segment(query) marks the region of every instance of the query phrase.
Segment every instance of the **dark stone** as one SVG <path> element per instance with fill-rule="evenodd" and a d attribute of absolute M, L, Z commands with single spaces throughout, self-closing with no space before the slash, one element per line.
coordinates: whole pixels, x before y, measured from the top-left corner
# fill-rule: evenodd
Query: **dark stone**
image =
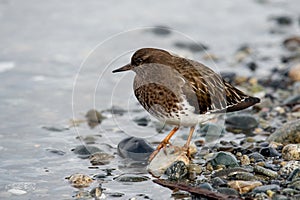
<path fill-rule="evenodd" d="M 66 130 L 69 130 L 69 128 L 58 126 L 43 126 L 42 128 L 49 131 L 54 132 L 62 132 Z"/>
<path fill-rule="evenodd" d="M 169 180 L 175 181 L 183 179 L 187 176 L 188 172 L 188 168 L 185 164 L 184 162 L 180 161 L 175 161 L 171 166 L 166 169 L 165 173 L 167 176 Z"/>
<path fill-rule="evenodd" d="M 89 158 L 90 155 L 95 153 L 98 152 L 102 152 L 102 150 L 96 147 L 87 145 L 80 145 L 78 146 L 74 149 L 71 150 L 81 158 Z"/>
<path fill-rule="evenodd" d="M 53 149 L 46 149 L 48 152 L 58 155 L 62 156 L 66 154 L 67 153 L 61 150 Z"/>
<path fill-rule="evenodd" d="M 247 64 L 247 66 L 250 70 L 254 72 L 257 68 L 258 67 L 256 63 L 255 62 L 251 62 Z"/>
<path fill-rule="evenodd" d="M 217 189 L 218 192 L 224 194 L 228 195 L 239 196 L 239 195 L 238 191 L 232 188 L 221 187 Z"/>
<path fill-rule="evenodd" d="M 272 147 L 264 147 L 266 148 L 261 148 L 260 150 L 260 154 L 266 157 L 278 157 L 282 155 L 278 152 L 277 151 L 277 150 Z"/>
<path fill-rule="evenodd" d="M 300 168 L 296 168 L 289 176 L 287 180 L 290 181 L 297 180 L 295 179 L 300 179 Z"/>
<path fill-rule="evenodd" d="M 139 161 L 143 161 L 147 160 L 150 155 L 154 150 L 152 146 L 145 140 L 141 138 L 132 137 L 128 137 L 119 142 L 118 147 L 117 147 L 119 155 L 124 158 L 131 158 L 131 159 Z"/>
<path fill-rule="evenodd" d="M 292 18 L 289 16 L 275 16 L 277 17 L 272 17 L 273 20 L 279 25 L 291 25 L 293 22 Z"/>
<path fill-rule="evenodd" d="M 233 167 L 238 167 L 239 165 L 237 160 L 234 155 L 228 152 L 217 152 L 214 157 L 210 160 L 211 165 L 215 168 L 219 165 L 224 165 L 224 166 L 232 168 Z"/>
<path fill-rule="evenodd" d="M 254 152 L 250 154 L 247 156 L 251 159 L 250 160 L 252 159 L 256 162 L 264 161 L 264 156 L 257 152 Z"/>
<path fill-rule="evenodd" d="M 137 122 L 137 125 L 142 126 L 147 126 L 150 121 L 149 117 L 139 117 L 141 118 L 136 118 L 133 120 L 136 124 Z"/>
<path fill-rule="evenodd" d="M 192 43 L 184 42 L 177 41 L 179 42 L 175 42 L 174 45 L 179 48 L 188 50 L 195 53 L 196 52 L 201 52 L 205 50 L 208 50 L 208 46 L 205 45 L 200 43 L 194 43 L 196 42 Z"/>
<path fill-rule="evenodd" d="M 110 114 L 121 115 L 122 115 L 128 111 L 118 106 L 113 105 L 109 110 L 106 110 L 112 113 Z"/>
<path fill-rule="evenodd" d="M 151 178 L 145 177 L 147 176 L 142 176 L 134 174 L 123 174 L 113 179 L 119 182 L 140 182 L 147 181 Z"/>
<path fill-rule="evenodd" d="M 258 125 L 258 121 L 253 117 L 249 115 L 232 115 L 225 119 L 226 128 L 230 130 L 231 131 L 235 130 L 235 129 L 239 130 L 243 130 L 247 131 L 255 129 Z"/>
<path fill-rule="evenodd" d="M 252 192 L 255 193 L 263 193 L 269 190 L 275 191 L 279 191 L 280 190 L 280 186 L 273 184 L 271 185 L 267 185 L 259 186 L 253 189 Z"/>
<path fill-rule="evenodd" d="M 285 100 L 284 100 L 283 104 L 285 105 L 289 105 L 294 106 L 292 105 L 300 104 L 300 95 L 298 94 L 299 95 L 294 95 L 289 97 Z"/>
<path fill-rule="evenodd" d="M 166 36 L 171 34 L 172 33 L 169 27 L 161 25 L 158 25 L 151 29 L 154 34 L 160 36 Z"/>
<path fill-rule="evenodd" d="M 221 72 L 221 75 L 223 79 L 227 82 L 232 83 L 234 82 L 236 77 L 236 73 L 234 72 Z"/>
<path fill-rule="evenodd" d="M 281 143 L 285 145 L 288 144 L 295 144 L 300 143 L 300 119 L 283 124 L 283 125 L 279 128 L 272 134 L 266 139 L 270 142 L 274 141 L 275 142 Z"/>
<path fill-rule="evenodd" d="M 212 178 L 211 182 L 213 186 L 214 187 L 218 187 L 222 185 L 226 185 L 226 182 L 222 179 L 219 177 L 215 177 L 213 178 Z"/>

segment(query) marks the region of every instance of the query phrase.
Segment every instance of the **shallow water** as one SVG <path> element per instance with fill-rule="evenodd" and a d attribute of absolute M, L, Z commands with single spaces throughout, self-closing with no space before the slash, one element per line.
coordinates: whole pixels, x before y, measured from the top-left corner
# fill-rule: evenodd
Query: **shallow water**
<path fill-rule="evenodd" d="M 154 126 L 142 127 L 138 126 L 132 121 L 135 117 L 147 115 L 137 103 L 132 93 L 132 73 L 112 75 L 112 70 L 128 62 L 131 54 L 135 49 L 146 46 L 160 47 L 194 59 L 203 61 L 218 72 L 235 71 L 242 75 L 252 75 L 245 65 L 236 63 L 234 56 L 236 50 L 244 44 L 249 44 L 256 53 L 247 59 L 257 61 L 259 67 L 256 76 L 267 76 L 271 68 L 280 64 L 279 56 L 285 54 L 280 43 L 286 36 L 299 34 L 299 2 L 295 0 L 291 1 L 244 1 L 242 5 L 238 0 L 220 2 L 204 1 L 168 1 L 147 3 L 138 1 L 123 2 L 119 1 L 49 1 L 41 2 L 32 0 L 24 1 L 13 1 L 0 0 L 0 21 L 1 25 L 0 38 L 0 108 L 1 112 L 0 117 L 0 199 L 71 199 L 75 191 L 64 178 L 74 173 L 96 174 L 101 172 L 102 168 L 114 168 L 114 175 L 139 171 L 146 174 L 143 168 L 128 167 L 123 159 L 117 157 L 112 163 L 99 169 L 89 169 L 90 162 L 79 158 L 70 150 L 82 143 L 76 136 L 101 135 L 95 143 L 110 144 L 113 148 L 108 151 L 116 152 L 116 146 L 120 140 L 129 135 L 145 137 L 151 142 L 160 140 L 164 135 L 157 135 Z M 118 199 L 141 198 L 137 194 L 145 194 L 152 199 L 171 199 L 171 191 L 154 184 L 151 180 L 139 183 L 125 184 L 110 180 L 103 184 L 106 193 L 119 192 L 126 194 Z M 78 127 L 60 131 L 50 131 L 42 127 L 54 127 L 63 129 L 70 126 L 70 119 L 84 119 L 84 115 L 90 109 L 105 110 L 116 104 L 129 112 L 122 116 L 112 116 L 106 112 L 107 119 L 98 127 L 91 129 L 84 123 Z M 184 42 L 198 42 L 209 46 L 208 52 L 220 58 L 218 62 L 203 60 L 204 52 L 193 52 L 175 47 L 177 41 Z M 270 17 L 288 15 L 295 21 L 291 26 L 283 27 L 276 24 Z M 170 35 L 161 35 L 153 33 L 153 27 L 159 25 L 172 28 Z M 18 196 L 7 191 L 15 187 L 28 192 Z M 65 153 L 51 153 L 50 149 L 59 150 Z M 119 128 L 125 131 L 120 133 Z"/>

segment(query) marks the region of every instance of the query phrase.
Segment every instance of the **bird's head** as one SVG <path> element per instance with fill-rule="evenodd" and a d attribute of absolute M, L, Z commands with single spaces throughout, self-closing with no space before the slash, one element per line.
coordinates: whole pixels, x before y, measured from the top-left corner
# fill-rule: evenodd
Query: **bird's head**
<path fill-rule="evenodd" d="M 151 63 L 165 65 L 171 64 L 170 63 L 172 59 L 172 55 L 168 52 L 164 50 L 160 49 L 150 48 L 143 48 L 138 50 L 134 53 L 134 54 L 131 59 L 131 63 L 128 64 L 124 66 L 113 71 L 113 73 L 125 71 L 129 70 L 138 71 L 139 69 L 143 70 L 144 67 L 149 67 Z"/>

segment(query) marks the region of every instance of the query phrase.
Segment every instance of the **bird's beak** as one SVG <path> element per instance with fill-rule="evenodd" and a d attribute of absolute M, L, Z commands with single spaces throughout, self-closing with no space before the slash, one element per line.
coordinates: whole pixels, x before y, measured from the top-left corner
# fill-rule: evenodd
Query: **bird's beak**
<path fill-rule="evenodd" d="M 133 68 L 131 64 L 128 64 L 122 67 L 112 71 L 112 73 L 121 72 L 125 71 L 130 70 Z"/>

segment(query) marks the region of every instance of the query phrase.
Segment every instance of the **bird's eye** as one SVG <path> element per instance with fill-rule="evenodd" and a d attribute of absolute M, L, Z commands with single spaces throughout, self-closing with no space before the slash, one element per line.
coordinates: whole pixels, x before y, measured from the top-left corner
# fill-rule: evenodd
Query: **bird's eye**
<path fill-rule="evenodd" d="M 143 61 L 142 58 L 138 58 L 135 60 L 135 64 L 138 65 L 142 64 Z"/>

